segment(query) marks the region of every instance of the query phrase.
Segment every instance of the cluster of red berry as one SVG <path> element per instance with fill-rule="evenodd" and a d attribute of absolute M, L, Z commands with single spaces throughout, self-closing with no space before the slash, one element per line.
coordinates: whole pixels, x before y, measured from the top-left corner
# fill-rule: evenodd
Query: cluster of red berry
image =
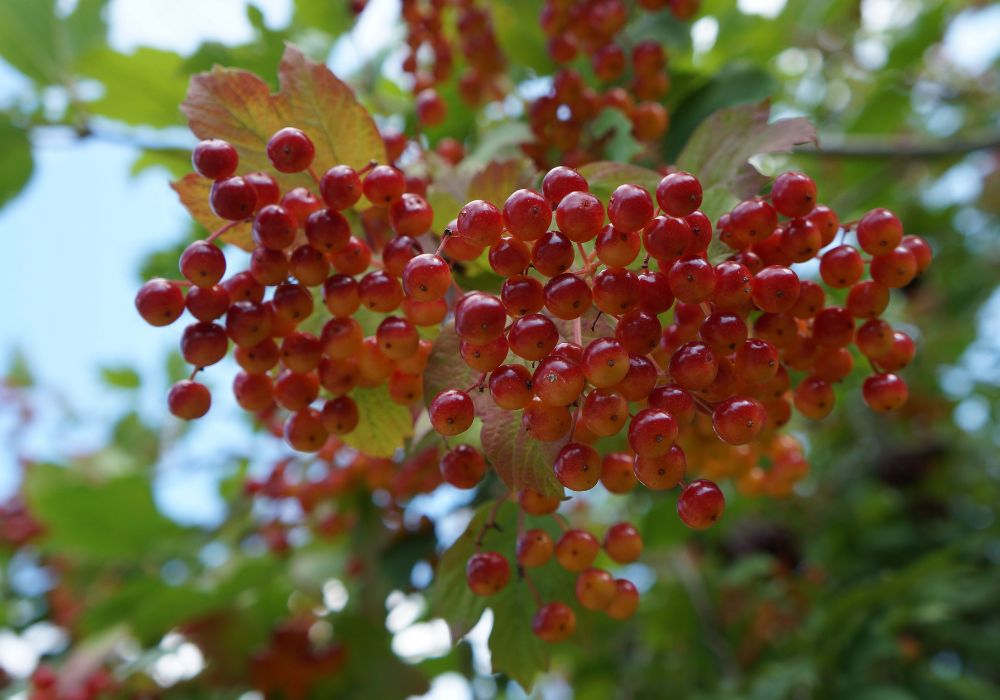
<path fill-rule="evenodd" d="M 870 258 L 871 279 L 861 280 L 866 262 L 853 246 L 843 244 L 822 252 L 820 275 L 831 288 L 849 288 L 845 306 L 826 306 L 823 286 L 801 278 L 789 265 L 805 262 L 828 247 L 842 228 L 833 211 L 816 203 L 815 183 L 800 172 L 779 175 L 769 197 L 743 201 L 720 221 L 721 238 L 739 252 L 714 266 L 706 257 L 713 225 L 699 210 L 703 191 L 696 177 L 679 171 L 663 177 L 654 196 L 638 185 L 623 184 L 613 192 L 607 210 L 578 172 L 558 166 L 543 178 L 542 191 L 518 190 L 500 208 L 477 200 L 462 208 L 455 236 L 489 248 L 492 270 L 506 278 L 498 295 L 477 291 L 463 295 L 455 305 L 455 328 L 466 365 L 483 375 L 478 384 L 501 410 L 522 410 L 522 426 L 533 439 L 554 443 L 572 437 L 553 463 L 556 478 L 569 490 L 587 491 L 603 479 L 612 492 L 627 491 L 634 483 L 621 475 L 626 456 L 600 456 L 590 444 L 626 430 L 635 479 L 653 489 L 671 488 L 681 482 L 687 461 L 683 445 L 717 444 L 756 459 L 758 452 L 743 449 L 757 440 L 772 463 L 782 465 L 779 493 L 804 474 L 802 452 L 794 440 L 774 434 L 790 418 L 791 371 L 803 373 L 792 394 L 793 405 L 805 416 L 820 420 L 834 405 L 833 383 L 843 380 L 853 368 L 852 343 L 876 370 L 864 383 L 864 400 L 876 411 L 890 411 L 906 400 L 906 384 L 894 373 L 913 358 L 913 341 L 878 317 L 886 307 L 890 288 L 904 286 L 930 263 L 930 249 L 921 238 L 903 235 L 898 219 L 885 210 L 870 211 L 856 226 L 859 243 Z M 447 437 L 467 431 L 474 419 L 473 386 L 444 390 L 431 400 L 428 411 L 435 430 Z M 679 503 L 680 517 L 692 528 L 708 527 L 723 510 L 722 494 L 712 482 L 698 481 L 686 486 Z M 456 447 L 443 461 L 445 478 L 458 487 L 473 486 L 486 470 L 482 458 L 469 447 Z M 404 272 L 404 287 L 409 280 L 443 274 L 447 263 L 432 254 L 412 259 Z M 616 323 L 587 343 L 582 341 L 581 317 L 593 307 Z M 663 328 L 659 316 L 673 308 L 675 322 Z M 420 285 L 443 295 L 445 281 Z M 644 250 L 641 267 L 629 269 Z M 553 212 L 559 230 L 549 230 Z"/>
<path fill-rule="evenodd" d="M 603 612 L 613 619 L 627 619 L 633 615 L 639 604 L 639 592 L 631 581 L 622 578 L 616 579 L 609 571 L 593 566 L 601 550 L 616 564 L 627 564 L 638 560 L 643 548 L 643 541 L 637 529 L 627 522 L 619 522 L 608 528 L 602 543 L 588 530 L 566 528 L 556 543 L 545 529 L 535 528 L 519 533 L 516 545 L 516 560 L 521 577 L 530 582 L 527 570 L 544 566 L 553 558 L 563 570 L 577 574 L 574 589 L 577 601 L 586 611 Z M 495 551 L 477 551 L 467 561 L 466 578 L 470 588 L 476 595 L 489 596 L 503 591 L 510 579 L 510 566 L 505 556 Z M 559 601 L 544 603 L 536 596 L 539 607 L 534 617 L 532 627 L 535 634 L 544 641 L 554 643 L 567 639 L 576 630 L 576 615 L 571 607 Z M 522 498 L 522 507 L 532 506 Z"/>
<path fill-rule="evenodd" d="M 71 688 L 61 679 L 54 668 L 46 664 L 40 664 L 30 676 L 30 686 L 27 696 L 28 700 L 99 700 L 115 697 L 115 692 L 119 689 L 119 685 L 110 671 L 104 668 L 98 668 L 83 679 L 75 682 Z"/>
<path fill-rule="evenodd" d="M 555 74 L 550 92 L 535 100 L 529 107 L 529 122 L 536 139 L 523 147 L 525 151 L 542 168 L 552 161 L 575 167 L 599 157 L 608 134 L 588 134 L 588 127 L 604 107 L 619 110 L 632 122 L 633 135 L 641 142 L 653 142 L 661 138 L 669 126 L 669 113 L 660 101 L 669 89 L 669 76 L 666 70 L 666 54 L 661 44 L 653 40 L 639 41 L 631 47 L 630 58 L 618 39 L 629 18 L 629 10 L 622 0 L 572 0 L 568 2 L 549 1 L 543 6 L 540 17 L 541 27 L 548 37 L 548 53 L 562 66 L 574 61 L 579 53 L 590 57 L 592 73 L 600 82 L 609 86 L 602 94 L 587 85 L 579 71 L 565 66 Z M 697 9 L 697 0 L 672 2 L 650 0 L 639 5 L 651 12 L 668 8 L 680 19 L 689 19 Z M 627 87 L 609 85 L 621 81 L 630 65 L 631 79 Z"/>
<path fill-rule="evenodd" d="M 215 181 L 210 194 L 212 210 L 230 223 L 205 240 L 192 243 L 180 257 L 180 270 L 186 281 L 149 280 L 136 295 L 136 306 L 145 320 L 158 327 L 172 323 L 187 309 L 197 321 L 185 328 L 181 341 L 181 354 L 197 371 L 224 359 L 231 340 L 241 369 L 232 387 L 239 406 L 268 418 L 279 407 L 291 412 L 284 424 L 285 438 L 298 451 L 318 451 L 331 435 L 349 434 L 358 425 L 358 407 L 347 394 L 356 386 L 371 387 L 387 383 L 391 398 L 401 404 L 417 403 L 422 397 L 422 373 L 432 345 L 420 338 L 416 327 L 441 324 L 448 307 L 440 296 L 433 300 L 405 299 L 400 280 L 405 264 L 422 249 L 413 237 L 429 230 L 434 214 L 422 196 L 407 191 L 407 180 L 401 171 L 385 164 L 358 171 L 344 165 L 334 166 L 316 179 L 320 196 L 301 186 L 282 194 L 274 177 L 264 172 L 235 176 L 239 156 L 227 142 L 212 139 L 198 144 L 192 156 L 196 172 Z M 396 236 L 381 251 L 380 266 L 372 271 L 372 251 L 363 239 L 353 235 L 350 223 L 341 212 L 357 204 L 363 195 L 374 208 L 383 208 Z M 274 169 L 282 173 L 310 172 L 315 149 L 308 136 L 297 128 L 284 128 L 271 138 L 266 149 Z M 227 260 L 214 240 L 230 226 L 241 221 L 253 221 L 254 249 L 248 269 L 224 279 Z M 202 417 L 212 404 L 209 390 L 192 377 L 173 386 L 167 399 L 172 413 L 187 420 Z M 299 328 L 315 314 L 312 288 L 321 288 L 326 310 L 330 316 L 318 336 Z M 354 315 L 361 309 L 385 315 L 374 335 L 366 337 Z M 323 389 L 329 396 L 320 409 L 312 407 Z M 448 265 L 441 261 L 445 289 L 451 280 Z M 270 300 L 264 299 L 268 287 L 274 287 Z M 403 316 L 388 315 L 402 306 Z"/>
<path fill-rule="evenodd" d="M 435 126 L 445 120 L 447 106 L 434 87 L 450 77 L 454 64 L 453 49 L 446 32 L 444 11 L 452 5 L 456 11 L 456 24 L 459 47 L 467 66 L 457 80 L 458 92 L 464 103 L 473 107 L 478 106 L 489 99 L 500 99 L 504 93 L 502 86 L 506 61 L 497 41 L 489 11 L 472 0 L 436 0 L 432 2 L 417 0 L 403 0 L 402 16 L 406 24 L 408 52 L 403 61 L 402 69 L 413 77 L 413 91 L 416 96 L 416 109 L 418 121 L 425 126 Z M 421 56 L 427 54 L 428 60 L 422 61 Z"/>

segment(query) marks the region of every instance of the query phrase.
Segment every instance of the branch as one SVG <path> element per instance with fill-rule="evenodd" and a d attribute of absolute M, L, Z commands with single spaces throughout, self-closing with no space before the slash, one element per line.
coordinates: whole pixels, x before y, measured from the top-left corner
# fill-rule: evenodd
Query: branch
<path fill-rule="evenodd" d="M 860 136 L 847 139 L 831 139 L 832 143 L 821 141 L 821 146 L 806 145 L 795 148 L 795 152 L 801 154 L 811 154 L 820 157 L 873 158 L 884 159 L 927 159 L 958 156 L 977 151 L 984 150 L 1000 149 L 1000 133 L 980 133 L 969 137 L 932 141 L 922 141 L 909 137 Z"/>

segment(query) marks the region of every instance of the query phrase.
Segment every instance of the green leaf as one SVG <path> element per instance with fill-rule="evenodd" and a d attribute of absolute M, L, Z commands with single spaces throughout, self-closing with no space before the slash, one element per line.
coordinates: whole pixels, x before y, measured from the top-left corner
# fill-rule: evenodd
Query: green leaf
<path fill-rule="evenodd" d="M 693 133 L 716 111 L 730 106 L 761 102 L 778 92 L 779 85 L 771 75 L 756 65 L 746 64 L 736 64 L 725 66 L 702 85 L 689 94 L 673 111 L 670 126 L 664 142 L 665 158 L 678 161 L 678 155 L 692 137 Z"/>
<path fill-rule="evenodd" d="M 413 435 L 413 421 L 410 409 L 392 401 L 384 384 L 374 388 L 357 388 L 350 395 L 358 405 L 359 419 L 358 427 L 351 433 L 342 437 L 344 443 L 370 456 L 386 458 L 392 457 L 396 451 L 404 446 L 406 440 Z"/>
<path fill-rule="evenodd" d="M 23 351 L 18 348 L 15 348 L 9 365 L 4 376 L 4 382 L 7 386 L 17 388 L 30 388 L 35 384 L 35 380 L 28 363 L 27 358 Z"/>
<path fill-rule="evenodd" d="M 492 609 L 494 620 L 489 642 L 494 672 L 505 673 L 529 691 L 538 672 L 548 669 L 551 647 L 540 641 L 531 631 L 531 622 L 537 606 L 528 584 L 521 580 L 512 565 L 512 579 L 498 595 L 484 597 L 473 594 L 466 583 L 465 570 L 467 561 L 477 550 L 476 541 L 488 520 L 493 504 L 481 506 L 465 531 L 441 557 L 430 591 L 431 613 L 446 620 L 456 641 L 465 635 L 479 620 L 487 608 Z M 487 529 L 482 540 L 482 551 L 495 551 L 510 559 L 514 553 L 518 527 L 518 508 L 514 503 L 504 502 L 496 513 L 496 528 Z M 572 576 L 552 561 L 544 566 L 530 570 L 529 574 L 543 601 L 566 600 L 567 592 L 572 590 Z M 555 540 L 559 535 L 559 528 L 553 518 L 525 516 L 524 528 L 544 528 Z"/>
<path fill-rule="evenodd" d="M 467 193 L 467 200 L 481 199 L 492 203 L 501 209 L 506 200 L 512 192 L 518 189 L 529 187 L 534 179 L 535 172 L 530 162 L 523 158 L 504 161 L 495 161 L 491 162 L 473 176 L 469 182 Z"/>
<path fill-rule="evenodd" d="M 506 411 L 494 407 L 483 418 L 483 425 L 480 436 L 484 454 L 509 489 L 517 491 L 529 488 L 547 496 L 564 497 L 563 487 L 554 476 L 553 465 L 558 452 L 568 441 L 568 436 L 555 442 L 543 442 L 530 437 L 522 425 L 522 411 Z"/>
<path fill-rule="evenodd" d="M 178 107 L 186 94 L 188 78 L 183 65 L 184 59 L 176 53 L 144 47 L 127 56 L 107 48 L 89 53 L 82 61 L 79 67 L 80 72 L 101 82 L 105 93 L 97 100 L 88 103 L 88 108 L 99 115 L 128 124 L 161 127 L 183 124 L 183 116 Z"/>
<path fill-rule="evenodd" d="M 18 195 L 30 179 L 34 168 L 34 163 L 30 140 L 26 129 L 20 128 L 13 123 L 6 114 L 0 113 L 0 144 L 3 144 L 3 166 L 0 170 L 0 207 Z"/>
<path fill-rule="evenodd" d="M 183 550 L 189 532 L 160 514 L 154 503 L 149 481 L 141 475 L 117 476 L 101 480 L 91 479 L 77 471 L 49 464 L 39 464 L 28 470 L 25 487 L 26 497 L 32 511 L 47 526 L 41 545 L 44 550 L 56 551 L 65 556 L 87 560 L 132 562 L 143 561 Z"/>
<path fill-rule="evenodd" d="M 439 392 L 450 389 L 465 389 L 478 383 L 482 374 L 470 368 L 461 360 L 460 351 L 461 342 L 454 329 L 454 323 L 448 323 L 443 327 L 435 340 L 423 374 L 424 401 L 427 405 Z M 495 405 L 487 392 L 472 391 L 470 395 L 476 407 L 477 414 L 482 415 L 486 412 L 496 410 Z"/>
<path fill-rule="evenodd" d="M 112 387 L 123 389 L 135 389 L 139 387 L 141 383 L 141 379 L 137 372 L 133 369 L 128 367 L 105 367 L 100 369 L 102 382 Z"/>
<path fill-rule="evenodd" d="M 610 108 L 604 108 L 588 128 L 595 140 L 604 142 L 604 153 L 609 160 L 625 163 L 642 151 L 642 147 L 632 134 L 633 126 L 631 120 L 618 109 Z"/>
<path fill-rule="evenodd" d="M 4 0 L 0 5 L 0 56 L 27 77 L 40 84 L 63 84 L 71 79 L 76 59 L 103 41 L 107 28 L 102 16 L 106 0 L 80 0 L 72 14 L 66 17 L 57 16 L 55 0 Z"/>
<path fill-rule="evenodd" d="M 790 151 L 795 145 L 817 142 L 816 128 L 805 118 L 782 119 L 768 124 L 770 108 L 767 102 L 762 103 L 726 108 L 715 113 L 697 128 L 677 160 L 677 166 L 696 175 L 706 190 L 718 186 L 724 187 L 738 197 L 747 197 L 756 194 L 767 181 L 749 162 L 752 157 L 759 154 Z"/>

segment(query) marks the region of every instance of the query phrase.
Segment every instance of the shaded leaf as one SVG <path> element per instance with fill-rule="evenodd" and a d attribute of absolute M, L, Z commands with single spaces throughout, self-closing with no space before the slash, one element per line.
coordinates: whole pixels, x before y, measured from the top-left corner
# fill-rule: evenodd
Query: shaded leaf
<path fill-rule="evenodd" d="M 547 496 L 563 497 L 563 488 L 554 475 L 553 468 L 554 461 L 559 451 L 568 441 L 568 436 L 555 442 L 544 442 L 531 438 L 522 426 L 522 411 L 506 411 L 494 408 L 483 417 L 481 436 L 484 455 L 510 490 L 518 491 L 529 488 Z"/>
<path fill-rule="evenodd" d="M 19 128 L 9 120 L 6 115 L 0 113 L 0 141 L 3 145 L 3 166 L 0 170 L 0 206 L 17 196 L 26 185 L 30 179 L 34 169 L 34 161 L 30 142 L 27 130 Z"/>
<path fill-rule="evenodd" d="M 374 388 L 357 388 L 350 395 L 358 405 L 359 419 L 358 427 L 351 433 L 342 437 L 344 443 L 370 456 L 388 458 L 393 456 L 396 450 L 403 447 L 407 438 L 413 436 L 413 423 L 411 413 L 409 409 L 392 401 L 384 384 Z"/>
<path fill-rule="evenodd" d="M 493 161 L 473 176 L 469 182 L 466 200 L 481 199 L 492 203 L 500 209 L 511 193 L 518 189 L 531 187 L 534 177 L 534 169 L 526 159 L 514 159 L 505 161 Z"/>
<path fill-rule="evenodd" d="M 188 78 L 183 65 L 184 58 L 173 52 L 143 47 L 128 55 L 106 48 L 89 53 L 81 62 L 80 72 L 101 81 L 105 93 L 96 100 L 88 102 L 88 109 L 102 116 L 129 124 L 164 127 L 182 123 L 182 116 L 177 106 L 184 97 Z M 141 84 L 141 91 L 135 88 Z"/>
<path fill-rule="evenodd" d="M 25 487 L 26 497 L 33 513 L 46 524 L 46 533 L 41 542 L 43 549 L 57 551 L 66 556 L 99 561 L 140 561 L 162 554 L 183 549 L 188 532 L 159 513 L 153 501 L 150 482 L 141 475 L 116 476 L 102 480 L 91 480 L 81 473 L 54 465 L 35 465 L 27 474 Z"/>
<path fill-rule="evenodd" d="M 181 110 L 188 116 L 191 130 L 200 138 L 221 138 L 233 143 L 240 155 L 240 172 L 272 169 L 266 155 L 266 143 L 276 131 L 287 126 L 299 127 L 310 136 L 316 148 L 313 170 L 319 173 L 336 164 L 346 164 L 359 169 L 372 161 L 385 162 L 384 144 L 370 115 L 357 101 L 352 90 L 324 66 L 309 59 L 294 46 L 288 45 L 279 68 L 280 92 L 272 95 L 268 86 L 260 77 L 246 71 L 216 67 L 212 71 L 194 76 Z M 174 184 L 182 201 L 196 219 L 211 231 L 219 226 L 219 220 L 209 211 L 206 197 L 211 184 L 189 176 Z M 282 188 L 315 185 L 308 174 L 277 174 Z M 240 225 L 222 237 L 246 249 L 249 240 L 246 225 Z"/>
<path fill-rule="evenodd" d="M 718 186 L 725 187 L 738 197 L 748 197 L 758 193 L 768 179 L 759 173 L 749 162 L 750 158 L 758 154 L 790 151 L 796 145 L 817 142 L 815 126 L 805 118 L 781 119 L 769 124 L 770 107 L 766 101 L 758 104 L 726 108 L 715 113 L 697 128 L 678 158 L 677 166 L 696 175 L 706 190 Z"/>

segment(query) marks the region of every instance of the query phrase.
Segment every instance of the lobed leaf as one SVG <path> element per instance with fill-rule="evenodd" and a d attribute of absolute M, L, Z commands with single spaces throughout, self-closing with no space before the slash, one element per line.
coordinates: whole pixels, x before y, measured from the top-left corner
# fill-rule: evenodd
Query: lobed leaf
<path fill-rule="evenodd" d="M 788 118 L 769 123 L 770 107 L 768 101 L 755 104 L 731 107 L 717 111 L 699 125 L 678 157 L 677 167 L 697 175 L 706 191 L 715 187 L 723 187 L 742 199 L 757 194 L 768 179 L 757 171 L 749 162 L 752 157 L 759 154 L 791 151 L 794 146 L 809 143 L 817 143 L 817 133 L 814 125 L 805 118 Z"/>
<path fill-rule="evenodd" d="M 373 388 L 357 388 L 350 395 L 358 406 L 359 420 L 357 428 L 349 434 L 342 437 L 342 442 L 365 454 L 374 457 L 389 458 L 405 445 L 405 441 L 413 435 L 413 420 L 409 409 L 392 401 L 384 384 Z"/>
<path fill-rule="evenodd" d="M 300 128 L 310 136 L 316 148 L 313 170 L 319 174 L 335 164 L 346 164 L 359 169 L 372 161 L 385 162 L 385 149 L 377 128 L 370 115 L 356 99 L 352 89 L 325 66 L 309 59 L 296 47 L 288 45 L 279 68 L 280 91 L 273 95 L 265 81 L 248 71 L 215 67 L 209 72 L 194 76 L 181 109 L 188 118 L 191 131 L 200 138 L 220 138 L 228 141 L 239 151 L 241 172 L 272 169 L 266 155 L 266 143 L 277 130 L 288 126 Z M 208 209 L 207 194 L 211 185 L 202 178 L 187 176 L 172 185 L 193 217 L 211 231 L 222 224 Z M 289 174 L 274 173 L 283 189 L 315 184 L 306 173 Z M 223 240 L 249 249 L 248 226 L 241 224 L 223 235 Z"/>
<path fill-rule="evenodd" d="M 547 496 L 563 497 L 563 487 L 554 476 L 553 465 L 558 452 L 568 441 L 568 436 L 555 442 L 543 442 L 530 437 L 521 424 L 523 411 L 506 411 L 495 407 L 483 417 L 483 426 L 480 434 L 484 455 L 508 488 L 517 491 L 529 488 Z"/>

